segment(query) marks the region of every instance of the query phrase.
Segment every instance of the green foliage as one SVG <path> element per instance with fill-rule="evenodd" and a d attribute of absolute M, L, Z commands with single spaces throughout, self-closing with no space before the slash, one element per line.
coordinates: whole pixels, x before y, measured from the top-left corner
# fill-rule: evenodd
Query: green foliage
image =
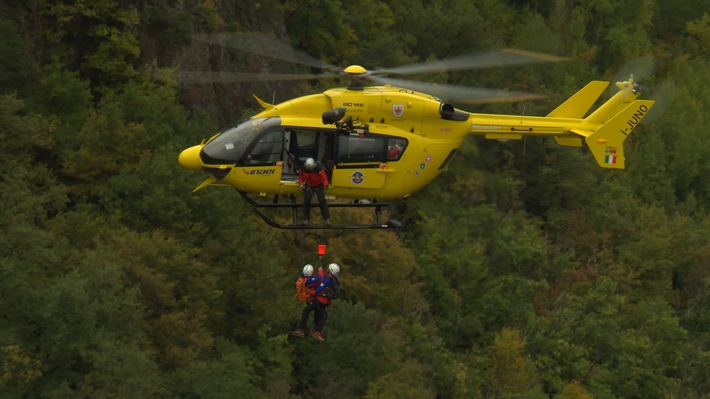
<path fill-rule="evenodd" d="M 25 57 L 24 53 L 25 49 L 21 39 L 20 33 L 11 20 L 7 18 L 4 14 L 0 14 L 0 35 L 4 38 L 0 44 L 0 68 L 3 72 L 0 76 L 0 94 L 6 94 L 15 93 L 25 96 L 29 94 L 31 83 L 32 70 L 35 66 Z"/>
<path fill-rule="evenodd" d="M 435 392 L 426 383 L 427 368 L 413 359 L 409 359 L 394 370 L 378 378 L 369 384 L 367 392 L 363 398 L 370 399 L 385 397 L 390 398 L 406 398 L 419 399 L 436 398 Z"/>
<path fill-rule="evenodd" d="M 81 144 L 76 148 L 71 145 L 76 139 L 64 143 L 63 174 L 74 181 L 72 194 L 93 202 L 100 197 L 101 205 L 110 211 L 122 207 L 124 203 L 131 207 L 139 204 L 142 209 L 126 209 L 138 217 L 126 222 L 138 223 L 145 222 L 144 217 L 152 213 L 152 209 L 133 201 L 137 198 L 149 197 L 150 190 L 156 180 L 179 183 L 168 170 L 167 156 L 177 157 L 178 150 L 190 142 L 187 138 L 205 128 L 199 125 L 199 121 L 187 121 L 184 111 L 175 100 L 176 93 L 173 88 L 143 79 L 125 85 L 122 90 L 108 94 L 86 119 L 78 135 Z"/>
<path fill-rule="evenodd" d="M 195 397 L 224 398 L 244 397 L 257 398 L 266 397 L 259 386 L 254 383 L 259 379 L 254 369 L 252 360 L 254 355 L 247 347 L 242 347 L 225 340 L 219 340 L 215 348 L 214 355 L 208 360 L 199 360 L 192 362 L 184 367 L 174 370 L 167 375 L 167 380 L 170 391 L 174 397 Z"/>
<path fill-rule="evenodd" d="M 620 394 L 624 397 L 661 397 L 658 392 L 669 392 L 676 388 L 673 378 L 660 377 L 674 374 L 674 370 L 682 364 L 682 356 L 686 333 L 665 301 L 661 299 L 651 298 L 637 304 L 626 302 L 626 298 L 618 293 L 618 287 L 608 278 L 576 282 L 566 294 L 555 299 L 552 313 L 541 324 L 538 332 L 543 340 L 532 339 L 533 346 L 542 351 L 536 355 L 543 380 L 561 390 L 566 381 L 582 381 L 595 397 L 608 397 L 609 393 Z M 563 364 L 569 368 L 556 369 L 550 366 Z"/>
<path fill-rule="evenodd" d="M 348 300 L 362 303 L 373 308 L 377 303 L 377 308 L 383 312 L 404 317 L 412 317 L 426 311 L 426 304 L 420 296 L 422 284 L 416 278 L 416 263 L 413 256 L 392 233 L 379 232 L 349 234 L 329 240 L 329 251 L 336 255 L 333 260 L 337 263 L 344 265 L 341 269 L 346 277 L 344 296 Z M 369 247 L 370 251 L 360 251 L 364 247 Z"/>
<path fill-rule="evenodd" d="M 61 256 L 54 248 L 59 238 L 46 233 L 45 228 L 53 216 L 65 210 L 67 200 L 64 189 L 52 174 L 50 169 L 44 164 L 42 154 L 49 152 L 53 145 L 50 135 L 52 126 L 39 115 L 27 113 L 24 107 L 24 103 L 13 96 L 0 96 L 0 139 L 3 143 L 4 156 L 0 157 L 0 222 L 3 226 L 0 242 L 0 263 L 9 270 L 22 269 L 24 265 L 55 265 Z M 5 299 L 14 297 L 9 292 L 1 296 Z M 13 280 L 11 272 L 7 271 L 9 280 Z"/>
<path fill-rule="evenodd" d="M 467 53 L 479 49 L 490 42 L 490 38 L 498 33 L 495 20 L 504 20 L 512 15 L 501 7 L 494 11 L 500 4 L 494 1 L 487 1 L 476 4 L 464 1 L 440 2 L 432 2 L 415 0 L 390 2 L 389 6 L 396 18 L 392 29 L 399 33 L 398 42 L 406 49 L 406 53 L 418 60 L 423 61 L 427 60 L 431 57 L 442 58 L 447 55 L 457 55 Z M 489 15 L 488 20 L 482 15 Z"/>
<path fill-rule="evenodd" d="M 121 270 L 116 264 L 106 260 L 96 251 L 80 252 L 76 249 L 70 249 L 67 242 L 50 230 L 43 241 L 36 238 L 31 242 L 15 242 L 20 253 L 32 248 L 33 252 L 50 252 L 61 257 L 28 263 L 20 258 L 14 261 L 4 261 L 2 290 L 4 317 L 7 323 L 0 334 L 5 344 L 32 347 L 33 355 L 27 355 L 31 365 L 41 365 L 41 378 L 32 379 L 27 377 L 22 391 L 36 397 L 69 396 L 85 396 L 100 397 L 115 395 L 126 398 L 130 395 L 152 396 L 161 390 L 158 368 L 149 354 L 141 348 L 142 338 L 139 321 L 141 312 L 136 290 L 123 287 L 121 283 Z"/>
<path fill-rule="evenodd" d="M 710 53 L 710 48 L 707 43 L 710 43 L 710 13 L 704 13 L 699 19 L 688 23 L 687 28 L 688 33 L 691 35 L 692 39 L 689 44 L 692 50 L 699 56 L 703 56 L 707 57 Z"/>
<path fill-rule="evenodd" d="M 575 381 L 565 386 L 559 394 L 555 396 L 555 399 L 593 399 L 593 396 L 586 391 L 581 385 L 579 381 Z"/>
<path fill-rule="evenodd" d="M 370 393 L 374 395 L 381 387 L 381 383 L 376 380 L 385 375 L 401 384 L 401 379 L 408 379 L 407 368 L 421 369 L 419 365 L 402 364 L 406 341 L 401 329 L 395 321 L 359 304 L 353 305 L 347 302 L 341 301 L 334 304 L 329 310 L 331 316 L 324 330 L 326 350 L 319 349 L 317 341 L 298 342 L 295 352 L 294 372 L 298 380 L 305 384 L 303 391 L 308 396 L 336 396 L 344 398 L 353 398 L 362 397 L 367 394 L 369 381 L 373 383 Z"/>
<path fill-rule="evenodd" d="M 210 32 L 225 26 L 225 22 L 216 4 L 213 0 L 189 0 L 178 3 L 162 0 L 164 1 L 152 1 L 142 5 L 142 9 L 140 13 L 141 21 L 141 27 L 149 32 L 149 38 L 142 38 L 143 43 L 155 41 L 162 44 L 175 45 L 190 44 L 190 35 L 193 29 Z"/>
<path fill-rule="evenodd" d="M 514 329 L 504 328 L 496 337 L 489 354 L 490 363 L 487 369 L 487 397 L 502 398 L 540 398 L 544 397 L 538 384 L 535 367 L 531 359 L 525 353 L 525 343 L 520 337 L 520 332 Z"/>
<path fill-rule="evenodd" d="M 299 1 L 291 0 L 284 2 L 284 13 L 287 23 L 291 28 L 289 34 L 296 46 L 309 49 L 309 53 L 321 57 L 326 57 L 336 63 L 352 59 L 355 52 L 355 43 L 357 39 L 353 28 L 345 22 L 346 14 L 342 12 L 341 0 L 315 0 Z"/>
<path fill-rule="evenodd" d="M 707 5 L 701 0 L 689 0 L 681 3 L 677 3 L 662 1 L 657 1 L 657 11 L 654 16 L 654 27 L 657 32 L 659 37 L 664 39 L 664 41 L 673 42 L 674 40 L 685 36 L 688 23 L 704 16 L 707 12 Z"/>
<path fill-rule="evenodd" d="M 140 54 L 140 46 L 134 30 L 140 23 L 140 16 L 136 8 L 119 2 L 107 1 L 78 2 L 74 3 L 41 1 L 38 6 L 41 16 L 45 18 L 50 28 L 41 32 L 49 43 L 56 46 L 54 54 L 61 55 L 61 51 L 73 41 L 75 33 L 71 27 L 77 25 L 84 25 L 82 40 L 77 44 L 83 57 L 81 67 L 93 82 L 104 84 L 112 84 L 126 81 L 137 74 L 135 64 Z"/>
<path fill-rule="evenodd" d="M 79 146 L 79 138 L 76 133 L 82 126 L 89 115 L 92 102 L 92 97 L 88 82 L 80 78 L 76 72 L 69 70 L 59 62 L 54 62 L 44 66 L 32 96 L 32 106 L 38 111 L 57 119 L 58 125 L 53 134 L 54 141 L 62 146 L 59 152 L 66 149 L 73 150 Z"/>
<path fill-rule="evenodd" d="M 611 0 L 591 0 L 581 2 L 578 6 L 572 9 L 572 14 L 581 24 L 578 29 L 585 33 L 585 42 L 598 46 L 599 50 L 595 54 L 599 58 L 598 63 L 604 71 L 614 62 L 620 59 L 624 59 L 649 52 L 651 45 L 648 32 L 651 27 L 651 19 L 653 15 L 653 2 L 649 0 L 640 2 L 637 7 L 629 8 L 623 1 Z"/>

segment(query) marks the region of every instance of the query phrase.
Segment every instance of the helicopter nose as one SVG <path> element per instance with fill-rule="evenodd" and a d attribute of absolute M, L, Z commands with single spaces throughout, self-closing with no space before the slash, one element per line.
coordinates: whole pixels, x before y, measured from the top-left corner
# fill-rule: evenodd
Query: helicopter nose
<path fill-rule="evenodd" d="M 201 145 L 197 145 L 186 149 L 181 152 L 178 159 L 180 164 L 184 167 L 188 169 L 197 170 L 201 170 L 202 164 L 200 157 Z"/>

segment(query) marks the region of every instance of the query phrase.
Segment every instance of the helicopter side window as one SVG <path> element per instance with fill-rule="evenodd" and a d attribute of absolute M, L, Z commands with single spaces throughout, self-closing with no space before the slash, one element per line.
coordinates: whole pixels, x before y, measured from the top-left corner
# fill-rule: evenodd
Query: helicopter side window
<path fill-rule="evenodd" d="M 282 155 L 284 135 L 284 131 L 279 129 L 279 130 L 269 132 L 258 138 L 246 157 L 245 164 L 250 165 L 273 164 L 280 160 Z"/>
<path fill-rule="evenodd" d="M 405 148 L 407 143 L 405 139 L 394 138 L 390 138 L 388 141 L 387 159 L 390 161 L 394 161 L 400 158 Z"/>
<path fill-rule="evenodd" d="M 361 137 L 357 135 L 338 136 L 338 161 L 347 163 L 356 162 L 383 162 L 385 157 L 386 147 L 386 140 L 382 137 L 370 135 L 371 136 Z"/>
<path fill-rule="evenodd" d="M 297 156 L 298 166 L 300 167 L 307 158 L 312 158 L 318 160 L 317 136 L 317 132 L 313 131 L 301 130 L 303 131 L 298 131 L 298 145 Z"/>

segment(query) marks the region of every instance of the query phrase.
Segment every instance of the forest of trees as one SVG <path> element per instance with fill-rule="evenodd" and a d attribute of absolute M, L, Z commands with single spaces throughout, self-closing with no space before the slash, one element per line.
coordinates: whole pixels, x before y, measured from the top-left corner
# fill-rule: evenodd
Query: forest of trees
<path fill-rule="evenodd" d="M 249 2 L 221 0 L 17 0 L 0 4 L 0 356 L 0 397 L 5 398 L 629 398 L 710 398 L 710 93 L 710 15 L 706 0 L 528 0 L 292 0 Z M 433 81 L 526 91 L 548 95 L 544 101 L 462 107 L 467 111 L 544 115 L 591 80 L 613 80 L 633 60 L 654 60 L 641 79 L 646 98 L 659 94 L 654 111 L 626 142 L 626 171 L 600 169 L 587 150 L 559 146 L 551 140 L 497 141 L 469 138 L 442 176 L 392 209 L 406 226 L 395 231 L 282 231 L 265 226 L 233 189 L 211 188 L 191 193 L 205 176 L 179 167 L 178 152 L 214 134 L 222 123 L 240 120 L 256 108 L 252 92 L 269 98 L 276 87 L 281 100 L 327 88 L 332 82 L 184 85 L 174 75 L 180 67 L 292 72 L 302 68 L 252 55 L 195 46 L 193 33 L 262 32 L 334 65 L 393 66 L 508 46 L 569 57 L 571 61 L 552 65 L 499 68 L 428 76 Z M 301 314 L 293 284 L 303 264 L 315 262 L 318 242 L 328 243 L 327 261 L 341 264 L 344 296 L 331 307 L 323 343 L 288 336 Z M 334 218 L 360 217 L 356 210 L 338 210 Z"/>

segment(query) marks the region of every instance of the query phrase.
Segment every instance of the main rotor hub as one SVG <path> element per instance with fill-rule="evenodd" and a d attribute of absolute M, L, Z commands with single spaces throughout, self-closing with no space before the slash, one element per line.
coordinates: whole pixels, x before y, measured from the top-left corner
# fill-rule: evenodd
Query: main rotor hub
<path fill-rule="evenodd" d="M 364 77 L 369 75 L 370 74 L 364 67 L 357 65 L 351 65 L 343 70 L 343 72 L 351 76 L 356 77 Z"/>

